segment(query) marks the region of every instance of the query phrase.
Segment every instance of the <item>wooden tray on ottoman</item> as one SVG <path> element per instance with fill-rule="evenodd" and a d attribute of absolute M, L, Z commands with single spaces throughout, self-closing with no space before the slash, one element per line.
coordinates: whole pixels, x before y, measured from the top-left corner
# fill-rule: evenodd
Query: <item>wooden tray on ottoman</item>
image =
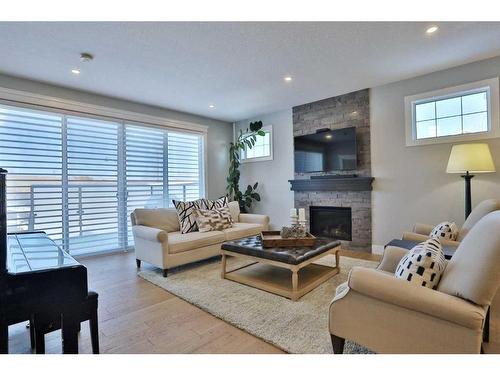
<path fill-rule="evenodd" d="M 279 231 L 262 231 L 261 238 L 262 236 L 262 245 L 264 248 L 279 247 L 310 247 L 315 245 L 316 237 L 308 232 L 306 234 L 307 236 L 303 238 L 282 238 Z"/>

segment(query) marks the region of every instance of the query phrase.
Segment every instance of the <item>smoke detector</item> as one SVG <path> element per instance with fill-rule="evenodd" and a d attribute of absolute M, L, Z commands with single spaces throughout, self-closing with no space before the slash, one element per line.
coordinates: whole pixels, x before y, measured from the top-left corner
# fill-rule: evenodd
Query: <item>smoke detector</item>
<path fill-rule="evenodd" d="M 80 54 L 80 58 L 81 62 L 87 62 L 92 61 L 94 57 L 93 56 L 92 54 L 84 52 Z"/>

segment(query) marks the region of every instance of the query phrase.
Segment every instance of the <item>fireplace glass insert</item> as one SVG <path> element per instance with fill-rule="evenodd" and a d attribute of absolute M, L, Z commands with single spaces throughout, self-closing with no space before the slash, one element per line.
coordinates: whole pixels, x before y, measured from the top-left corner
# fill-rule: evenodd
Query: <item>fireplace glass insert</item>
<path fill-rule="evenodd" d="M 309 209 L 310 215 L 310 232 L 317 237 L 323 237 L 341 240 L 352 241 L 352 232 L 351 207 L 312 206 Z"/>

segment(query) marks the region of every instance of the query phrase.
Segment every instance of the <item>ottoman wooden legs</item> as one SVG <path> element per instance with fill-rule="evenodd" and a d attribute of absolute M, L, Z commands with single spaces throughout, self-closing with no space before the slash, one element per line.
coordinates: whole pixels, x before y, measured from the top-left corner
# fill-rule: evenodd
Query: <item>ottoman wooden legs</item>
<path fill-rule="evenodd" d="M 339 245 L 305 261 L 299 264 L 290 264 L 283 262 L 247 255 L 222 249 L 221 278 L 234 281 L 249 286 L 270 292 L 290 299 L 295 302 L 304 295 L 311 291 L 332 277 L 339 273 Z M 243 259 L 252 262 L 228 271 L 227 261 L 228 255 L 237 259 Z M 334 254 L 336 261 L 335 267 L 314 263 L 314 262 L 329 254 Z"/>

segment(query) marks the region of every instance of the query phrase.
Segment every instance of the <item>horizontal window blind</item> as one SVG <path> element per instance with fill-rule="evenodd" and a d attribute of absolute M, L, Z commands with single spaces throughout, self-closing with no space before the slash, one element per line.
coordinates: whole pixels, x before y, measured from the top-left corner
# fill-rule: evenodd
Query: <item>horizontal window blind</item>
<path fill-rule="evenodd" d="M 119 247 L 118 226 L 118 130 L 119 124 L 77 117 L 67 117 L 67 163 L 68 185 L 68 247 L 70 252 L 75 255 Z"/>
<path fill-rule="evenodd" d="M 133 244 L 129 215 L 137 208 L 172 207 L 171 199 L 194 200 L 204 196 L 203 136 L 195 133 L 174 132 L 166 129 L 92 117 L 2 105 L 0 107 L 0 166 L 7 170 L 8 231 L 42 230 L 72 254 L 77 255 L 127 248 Z"/>
<path fill-rule="evenodd" d="M 62 214 L 62 131 L 63 116 L 32 110 L 21 109 L 7 106 L 0 106 L 0 166 L 9 172 L 7 180 L 7 221 L 8 231 L 28 231 L 39 230 L 44 231 L 54 240 L 61 244 L 63 239 L 61 222 Z"/>
<path fill-rule="evenodd" d="M 137 208 L 157 208 L 164 207 L 164 191 L 163 186 L 164 164 L 164 145 L 167 132 L 161 129 L 153 128 L 147 128 L 130 125 L 126 125 L 125 130 L 126 147 L 125 151 L 126 157 L 126 163 L 125 167 L 126 173 L 127 217 L 128 223 L 127 240 L 128 244 L 132 244 L 133 240 L 130 221 L 130 214 Z"/>
<path fill-rule="evenodd" d="M 170 132 L 168 135 L 168 188 L 170 199 L 176 200 L 187 201 L 195 200 L 203 195 L 200 182 L 203 178 L 201 164 L 202 160 L 201 143 L 201 138 L 195 135 Z"/>

